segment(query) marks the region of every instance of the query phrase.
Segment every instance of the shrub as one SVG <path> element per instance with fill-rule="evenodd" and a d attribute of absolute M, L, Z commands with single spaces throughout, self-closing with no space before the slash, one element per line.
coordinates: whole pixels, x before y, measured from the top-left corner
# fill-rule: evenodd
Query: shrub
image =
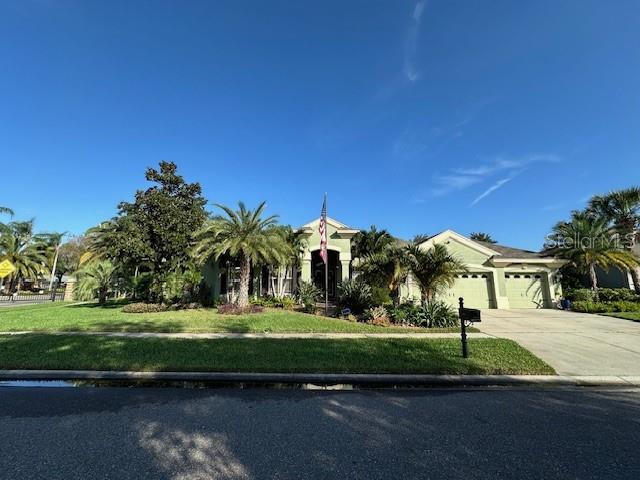
<path fill-rule="evenodd" d="M 296 301 L 292 298 L 287 296 L 283 297 L 264 296 L 252 299 L 250 301 L 251 304 L 265 307 L 270 308 L 274 308 L 293 309 L 297 305 Z"/>
<path fill-rule="evenodd" d="M 574 302 L 572 305 L 572 310 L 583 313 L 601 313 L 624 312 L 636 312 L 640 311 L 640 303 L 620 300 L 621 301 L 609 302 Z"/>
<path fill-rule="evenodd" d="M 228 304 L 224 304 L 217 307 L 217 311 L 219 314 L 230 315 L 234 315 L 253 314 L 262 312 L 264 310 L 262 306 L 251 304 L 245 307 L 240 307 L 235 304 L 229 303 Z"/>
<path fill-rule="evenodd" d="M 337 301 L 338 311 L 348 307 L 354 314 L 359 314 L 363 312 L 372 305 L 372 297 L 371 288 L 361 280 L 355 279 L 345 280 L 340 284 L 338 286 Z"/>
<path fill-rule="evenodd" d="M 365 313 L 365 317 L 367 318 L 367 322 L 373 325 L 388 326 L 390 325 L 390 321 L 388 313 L 384 306 L 378 306 L 369 309 Z"/>
<path fill-rule="evenodd" d="M 387 307 L 392 323 L 405 326 L 419 326 L 427 328 L 435 328 L 454 327 L 459 325 L 459 321 L 454 308 L 441 301 L 433 301 L 424 306 L 419 306 L 408 303 L 404 303 L 397 306 Z"/>
<path fill-rule="evenodd" d="M 304 311 L 308 313 L 314 313 L 316 308 L 316 304 L 317 300 L 321 293 L 319 289 L 311 282 L 300 281 L 298 285 L 296 296 L 298 303 L 302 306 Z"/>
<path fill-rule="evenodd" d="M 389 289 L 385 287 L 373 286 L 371 289 L 371 304 L 374 306 L 380 306 L 391 302 L 391 298 Z"/>
<path fill-rule="evenodd" d="M 640 303 L 632 301 L 620 300 L 619 301 L 609 302 L 604 302 L 613 307 L 611 311 L 616 312 L 636 312 L 640 311 Z"/>
<path fill-rule="evenodd" d="M 169 309 L 165 304 L 151 303 L 137 302 L 125 305 L 122 309 L 123 312 L 128 313 L 155 313 L 165 311 Z"/>
<path fill-rule="evenodd" d="M 614 302 L 621 301 L 632 302 L 636 302 L 640 301 L 640 296 L 634 291 L 630 289 L 624 288 L 618 288 L 612 289 L 608 288 L 604 288 L 599 290 L 599 300 L 603 302 Z"/>
<path fill-rule="evenodd" d="M 583 288 L 579 289 L 573 289 L 569 290 L 565 293 L 565 297 L 573 302 L 591 302 L 595 301 L 594 292 L 590 289 Z"/>

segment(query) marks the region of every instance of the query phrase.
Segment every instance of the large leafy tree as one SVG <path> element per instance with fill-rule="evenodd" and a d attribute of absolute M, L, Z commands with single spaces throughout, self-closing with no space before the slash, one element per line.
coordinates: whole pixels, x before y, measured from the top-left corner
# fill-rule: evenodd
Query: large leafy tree
<path fill-rule="evenodd" d="M 243 202 L 239 202 L 237 211 L 222 205 L 215 205 L 225 213 L 209 220 L 204 227 L 197 233 L 197 244 L 195 250 L 195 256 L 202 263 L 212 258 L 217 261 L 224 255 L 231 257 L 239 266 L 239 290 L 235 303 L 242 308 L 249 304 L 248 294 L 251 268 L 252 265 L 281 264 L 293 254 L 277 225 L 277 215 L 263 218 L 265 202 L 260 203 L 255 210 L 247 209 Z"/>
<path fill-rule="evenodd" d="M 587 212 L 608 220 L 618 234 L 624 248 L 629 251 L 635 243 L 640 227 L 640 188 L 636 187 L 611 192 L 605 195 L 594 196 L 590 201 L 587 210 Z M 640 293 L 640 276 L 636 268 L 630 268 L 636 291 Z"/>
<path fill-rule="evenodd" d="M 83 255 L 87 251 L 86 238 L 81 236 L 79 237 L 74 237 L 60 246 L 59 250 L 57 266 L 55 274 L 60 282 L 65 274 L 77 271 L 80 267 L 80 262 Z"/>
<path fill-rule="evenodd" d="M 406 247 L 407 259 L 410 272 L 420 288 L 423 303 L 428 303 L 434 300 L 436 296 L 454 285 L 456 274 L 462 271 L 466 271 L 466 266 L 458 257 L 448 252 L 447 248 L 441 244 L 437 244 L 428 249 L 423 249 L 416 245 L 410 245 Z"/>
<path fill-rule="evenodd" d="M 47 253 L 47 246 L 33 233 L 33 220 L 13 222 L 8 223 L 0 236 L 0 260 L 9 260 L 17 270 L 10 276 L 10 290 L 16 287 L 20 288 L 24 279 L 29 278 L 34 279 L 46 272 L 46 265 L 48 258 Z"/>
<path fill-rule="evenodd" d="M 597 297 L 598 289 L 596 266 L 606 270 L 612 266 L 625 270 L 634 269 L 639 266 L 638 258 L 623 247 L 618 237 L 618 233 L 606 218 L 586 212 L 573 212 L 571 220 L 560 222 L 554 226 L 553 231 L 548 240 L 549 247 L 548 252 L 569 261 L 582 273 L 588 275 L 591 281 L 591 286 Z"/>
<path fill-rule="evenodd" d="M 470 234 L 469 238 L 473 240 L 492 244 L 496 244 L 498 242 L 492 238 L 490 234 L 482 232 L 474 232 Z"/>

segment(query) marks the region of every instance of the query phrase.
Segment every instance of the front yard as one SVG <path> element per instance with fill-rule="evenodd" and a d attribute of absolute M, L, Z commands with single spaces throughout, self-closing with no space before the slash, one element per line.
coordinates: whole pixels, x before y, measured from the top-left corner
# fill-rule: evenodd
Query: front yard
<path fill-rule="evenodd" d="M 95 336 L 30 334 L 0 336 L 0 369 L 119 370 L 146 371 L 207 371 L 317 373 L 394 373 L 417 374 L 555 374 L 551 367 L 513 341 L 501 339 L 470 339 L 469 344 L 471 358 L 462 358 L 458 339 L 320 339 L 221 339 L 217 340 L 113 337 Z"/>
<path fill-rule="evenodd" d="M 215 308 L 173 311 L 154 313 L 126 313 L 121 311 L 122 304 L 115 302 L 100 308 L 96 303 L 80 304 L 49 303 L 41 305 L 25 306 L 0 309 L 0 332 L 30 331 L 47 332 L 68 332 L 75 331 L 115 332 L 214 333 L 218 332 L 239 333 L 287 332 L 308 333 L 374 333 L 415 332 L 429 333 L 458 332 L 458 328 L 431 329 L 396 327 L 383 327 L 351 322 L 343 320 L 278 309 L 271 309 L 259 314 L 243 315 L 219 315 Z"/>

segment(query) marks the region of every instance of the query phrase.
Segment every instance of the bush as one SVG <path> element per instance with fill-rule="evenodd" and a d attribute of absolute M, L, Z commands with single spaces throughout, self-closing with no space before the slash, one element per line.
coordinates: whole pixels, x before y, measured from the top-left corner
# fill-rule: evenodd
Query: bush
<path fill-rule="evenodd" d="M 389 289 L 385 287 L 373 286 L 371 289 L 371 304 L 374 306 L 380 306 L 386 304 L 391 303 L 391 298 Z"/>
<path fill-rule="evenodd" d="M 564 296 L 573 302 L 591 302 L 595 301 L 595 297 L 593 292 L 591 289 L 582 288 L 578 289 L 571 289 L 566 292 Z"/>
<path fill-rule="evenodd" d="M 125 305 L 122 309 L 123 312 L 128 313 L 155 313 L 165 311 L 169 309 L 165 304 L 151 303 L 138 302 L 136 303 L 132 303 Z"/>
<path fill-rule="evenodd" d="M 367 323 L 374 325 L 385 326 L 390 326 L 390 321 L 389 316 L 387 310 L 382 306 L 379 306 L 368 309 L 365 313 L 365 318 L 367 318 Z"/>
<path fill-rule="evenodd" d="M 298 303 L 302 306 L 304 311 L 308 313 L 315 313 L 316 305 L 317 300 L 321 293 L 321 292 L 313 283 L 302 281 L 300 281 L 297 289 L 296 296 Z"/>
<path fill-rule="evenodd" d="M 392 323 L 405 326 L 418 326 L 428 328 L 435 328 L 454 327 L 459 325 L 459 320 L 454 308 L 441 301 L 433 301 L 424 306 L 419 306 L 408 303 L 404 303 L 397 306 L 393 306 L 387 307 Z"/>
<path fill-rule="evenodd" d="M 612 289 L 608 288 L 599 289 L 599 300 L 603 302 L 616 302 L 621 301 L 632 302 L 636 302 L 640 301 L 640 296 L 633 290 L 625 288 L 618 288 Z"/>
<path fill-rule="evenodd" d="M 624 312 L 640 312 L 640 303 L 620 300 L 621 301 L 607 302 L 574 302 L 572 305 L 572 310 L 577 312 L 586 313 L 601 313 Z"/>
<path fill-rule="evenodd" d="M 227 303 L 229 304 L 224 304 L 217 307 L 217 311 L 219 314 L 230 315 L 234 315 L 253 314 L 262 312 L 264 310 L 262 306 L 256 305 L 250 305 L 246 307 L 240 307 L 231 303 Z"/>
<path fill-rule="evenodd" d="M 281 298 L 270 296 L 263 296 L 265 297 L 260 297 L 250 300 L 250 304 L 257 305 L 269 308 L 274 308 L 293 309 L 297 305 L 296 301 L 292 298 L 287 296 Z"/>
<path fill-rule="evenodd" d="M 355 279 L 345 280 L 340 284 L 338 285 L 337 302 L 339 312 L 345 308 L 349 308 L 353 314 L 361 314 L 367 309 L 372 306 L 372 297 L 371 288 L 361 280 Z"/>

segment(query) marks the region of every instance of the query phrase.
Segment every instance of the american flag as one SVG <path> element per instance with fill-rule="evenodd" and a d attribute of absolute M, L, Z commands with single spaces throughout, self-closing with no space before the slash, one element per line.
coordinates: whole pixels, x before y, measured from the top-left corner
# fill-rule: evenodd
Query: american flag
<path fill-rule="evenodd" d="M 319 226 L 320 240 L 320 255 L 326 265 L 327 263 L 327 240 L 326 219 L 327 215 L 326 202 L 326 193 L 325 195 L 323 205 L 321 213 Z"/>

